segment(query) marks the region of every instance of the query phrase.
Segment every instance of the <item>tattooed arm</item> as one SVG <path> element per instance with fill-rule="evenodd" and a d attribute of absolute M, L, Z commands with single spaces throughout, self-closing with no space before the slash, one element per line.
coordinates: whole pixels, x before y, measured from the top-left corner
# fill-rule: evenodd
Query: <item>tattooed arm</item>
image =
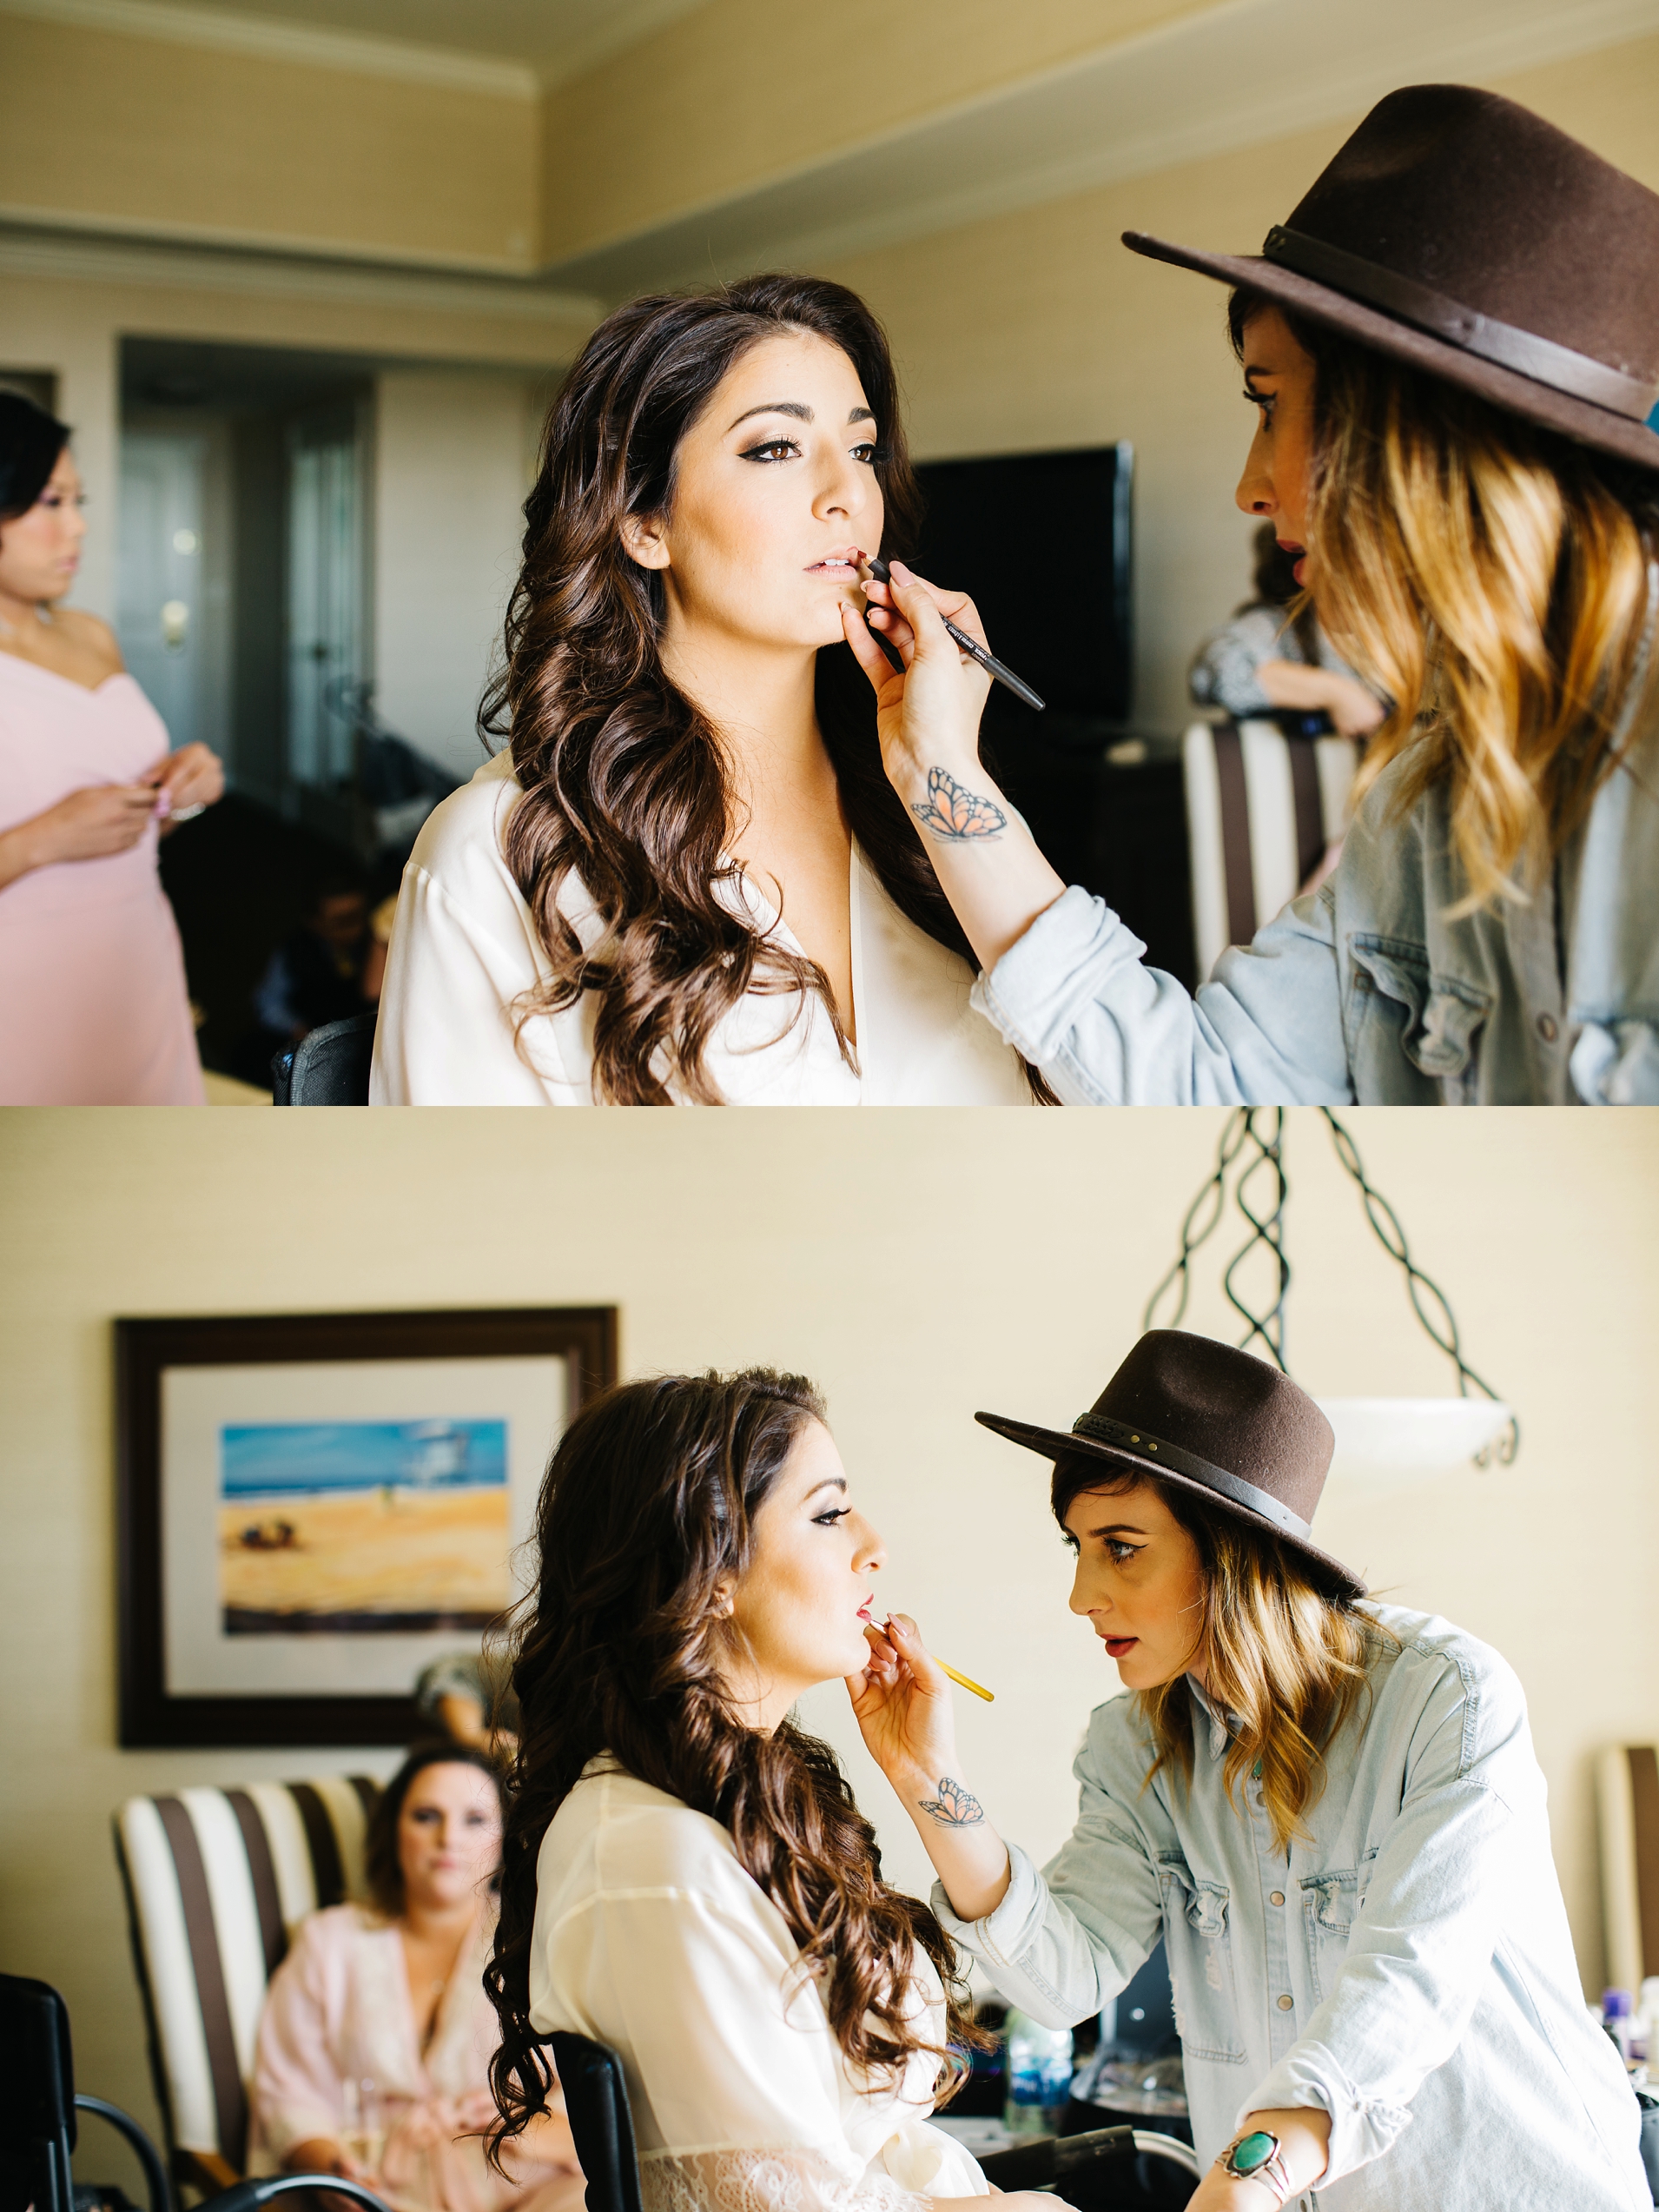
<path fill-rule="evenodd" d="M 971 635 L 983 637 L 972 602 L 924 584 L 896 562 L 890 585 L 871 580 L 865 586 L 872 619 L 906 664 L 896 672 L 865 623 L 850 606 L 843 606 L 844 634 L 876 692 L 878 736 L 887 773 L 916 824 L 933 867 L 983 968 L 988 970 L 1066 889 L 1027 829 L 978 762 L 977 730 L 989 679 L 958 649 L 942 626 L 942 611 Z"/>
<path fill-rule="evenodd" d="M 1008 1850 L 966 1784 L 956 1752 L 950 1683 L 925 1649 L 913 1620 L 894 1614 L 884 1630 L 869 1628 L 870 1660 L 863 1673 L 848 1679 L 854 1710 L 865 1741 L 915 1825 L 958 1917 L 977 1920 L 994 1910 L 1007 1891 L 1010 1873 Z"/>

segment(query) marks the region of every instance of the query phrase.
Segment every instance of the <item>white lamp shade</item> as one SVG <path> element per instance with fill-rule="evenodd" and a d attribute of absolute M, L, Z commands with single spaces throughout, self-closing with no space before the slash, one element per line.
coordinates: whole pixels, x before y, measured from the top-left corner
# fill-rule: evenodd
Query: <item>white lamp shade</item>
<path fill-rule="evenodd" d="M 1504 1403 L 1478 1397 L 1415 1399 L 1395 1397 L 1318 1401 L 1335 1432 L 1336 1441 L 1331 1472 L 1372 1481 L 1422 1480 L 1449 1474 L 1469 1466 L 1479 1453 L 1497 1438 L 1511 1419 L 1511 1407 Z"/>

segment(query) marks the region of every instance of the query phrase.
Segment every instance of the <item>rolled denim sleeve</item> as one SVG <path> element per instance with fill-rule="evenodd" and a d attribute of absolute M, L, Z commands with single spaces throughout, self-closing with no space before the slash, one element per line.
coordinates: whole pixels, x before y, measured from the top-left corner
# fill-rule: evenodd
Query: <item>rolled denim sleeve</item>
<path fill-rule="evenodd" d="M 1517 1804 L 1542 1793 L 1519 1688 L 1506 1669 L 1477 1686 L 1451 1667 L 1423 1713 L 1399 1817 L 1377 1859 L 1345 1962 L 1330 1996 L 1314 2012 L 1305 2032 L 1243 2103 L 1238 2114 L 1299 2106 L 1319 2106 L 1332 2116 L 1329 2161 L 1321 2187 L 1378 2157 L 1411 2122 L 1411 2103 L 1427 2076 L 1452 2056 L 1467 2030 L 1498 1950 L 1501 1927 L 1516 1904 L 1507 1886 L 1517 1880 L 1535 1888 L 1539 1871 L 1529 1864 L 1532 1823 L 1517 1818 Z"/>
<path fill-rule="evenodd" d="M 1009 1888 L 993 1912 L 971 1924 L 955 1916 L 941 1884 L 932 1892 L 933 1909 L 952 1936 L 974 1957 L 1001 1994 L 1043 2024 L 1066 2028 L 1098 2011 L 1123 1989 L 1154 1947 L 1161 1930 L 1160 1881 L 1137 1825 L 1093 1772 L 1087 1745 L 1075 1766 L 1081 1790 L 1079 1818 L 1072 1835 L 1041 1875 L 1020 1847 L 1011 1845 Z"/>
<path fill-rule="evenodd" d="M 1074 884 L 1048 908 L 975 986 L 971 1003 L 1023 1056 L 1041 1069 L 1065 1103 L 1082 1104 L 1340 1103 L 1354 1096 L 1342 1023 L 1332 895 L 1328 884 L 1307 897 L 1294 900 L 1245 948 L 1230 949 L 1194 998 L 1173 977 L 1142 964 L 1146 948 L 1104 903 Z"/>

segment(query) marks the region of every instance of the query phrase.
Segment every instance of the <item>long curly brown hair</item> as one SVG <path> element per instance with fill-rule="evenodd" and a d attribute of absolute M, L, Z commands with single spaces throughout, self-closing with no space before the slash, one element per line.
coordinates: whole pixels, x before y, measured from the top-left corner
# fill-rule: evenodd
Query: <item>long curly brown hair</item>
<path fill-rule="evenodd" d="M 592 1758 L 607 1752 L 628 1773 L 718 1821 L 731 1834 L 740 1863 L 783 1914 L 849 2064 L 890 2079 L 915 2051 L 935 2052 L 948 2090 L 963 2071 L 950 2048 L 929 2043 L 911 2015 L 916 1953 L 931 1958 L 946 1988 L 949 2044 L 977 2047 L 950 1940 L 928 1906 L 883 1883 L 878 1846 L 830 1748 L 787 1720 L 769 1737 L 739 1723 L 729 1706 L 719 1669 L 730 1633 L 722 1598 L 753 1560 L 755 1520 L 808 1422 L 825 1418 L 819 1393 L 803 1377 L 752 1368 L 730 1375 L 671 1376 L 618 1386 L 584 1410 L 560 1440 L 545 1481 L 538 1512 L 539 1586 L 512 1634 L 522 1731 L 504 1833 L 499 1923 L 486 1984 L 501 2024 L 490 2076 L 500 2120 L 493 2156 L 547 2105 L 551 2070 L 529 2014 L 528 1970 L 536 1910 L 538 1856 L 548 1825 Z"/>
<path fill-rule="evenodd" d="M 759 933 L 720 897 L 738 871 L 730 858 L 735 810 L 725 756 L 715 726 L 666 676 L 659 648 L 667 604 L 662 578 L 630 558 L 620 534 L 624 518 L 664 516 L 672 507 L 677 452 L 723 377 L 755 343 L 783 332 L 811 332 L 839 348 L 855 366 L 877 425 L 875 470 L 885 505 L 884 550 L 913 548 L 922 502 L 907 452 L 890 352 L 880 322 L 850 289 L 816 278 L 774 274 L 700 294 L 642 297 L 618 309 L 596 329 L 565 381 L 545 427 L 537 480 L 526 501 L 522 567 L 506 613 L 504 657 L 479 711 L 483 735 L 508 740 L 522 796 L 507 819 L 504 856 L 530 910 L 550 967 L 545 983 L 518 1003 L 519 1021 L 596 996 L 592 1081 L 597 1096 L 613 1103 L 720 1103 L 703 1060 L 721 1020 L 750 991 L 796 1001 L 779 1011 L 785 1030 L 815 992 L 829 1010 L 845 1057 L 853 1057 L 822 967 Z M 816 711 L 849 827 L 894 904 L 927 935 L 974 964 L 972 951 L 880 761 L 872 690 L 843 642 L 817 653 Z M 586 952 L 559 901 L 572 878 L 593 905 L 600 933 Z"/>

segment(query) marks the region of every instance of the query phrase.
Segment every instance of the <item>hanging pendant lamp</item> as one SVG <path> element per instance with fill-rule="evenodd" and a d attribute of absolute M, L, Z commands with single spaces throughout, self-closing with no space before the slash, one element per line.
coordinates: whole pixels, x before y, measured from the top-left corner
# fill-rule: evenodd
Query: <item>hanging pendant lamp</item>
<path fill-rule="evenodd" d="M 1339 1162 L 1358 1189 L 1366 1218 L 1381 1245 L 1405 1273 L 1409 1300 L 1420 1325 L 1457 1369 L 1457 1395 L 1436 1398 L 1377 1397 L 1319 1400 L 1337 1435 L 1332 1472 L 1371 1480 L 1405 1480 L 1449 1474 L 1464 1467 L 1511 1463 L 1519 1447 L 1516 1414 L 1464 1361 L 1456 1318 L 1444 1293 L 1412 1261 L 1402 1224 L 1391 1204 L 1368 1180 L 1350 1131 L 1329 1109 L 1321 1109 Z M 1239 1346 L 1266 1354 L 1285 1373 L 1286 1301 L 1292 1276 L 1285 1235 L 1289 1190 L 1285 1162 L 1285 1109 L 1240 1108 L 1227 1118 L 1213 1170 L 1182 1219 L 1179 1255 L 1147 1303 L 1143 1328 L 1179 1327 L 1188 1304 L 1193 1255 L 1220 1227 L 1230 1199 L 1249 1232 L 1222 1272 L 1223 1295 L 1246 1324 Z M 1267 1258 L 1272 1301 L 1253 1306 L 1244 1286 L 1244 1269 L 1259 1252 Z"/>

